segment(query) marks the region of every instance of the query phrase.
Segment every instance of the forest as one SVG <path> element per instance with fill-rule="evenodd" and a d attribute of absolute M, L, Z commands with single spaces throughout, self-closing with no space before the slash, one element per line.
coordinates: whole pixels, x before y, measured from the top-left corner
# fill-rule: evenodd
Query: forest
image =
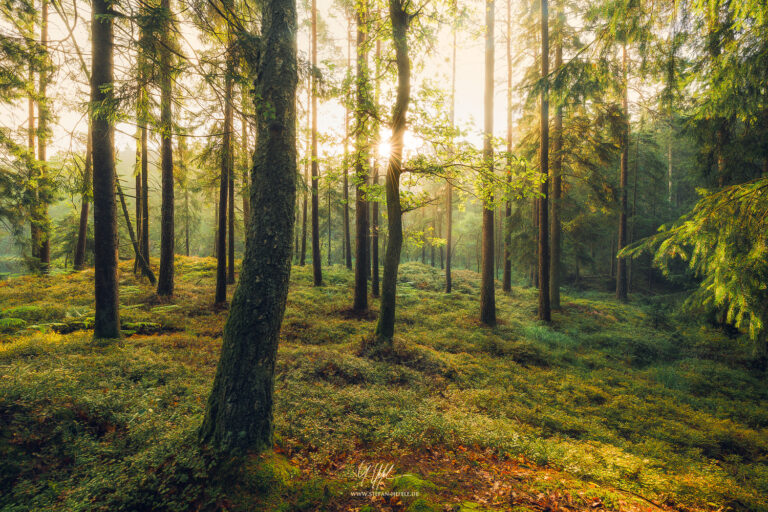
<path fill-rule="evenodd" d="M 542 512 L 575 511 L 768 512 L 768 4 L 759 0 L 4 0 L 0 2 L 0 511 L 159 511 Z"/>

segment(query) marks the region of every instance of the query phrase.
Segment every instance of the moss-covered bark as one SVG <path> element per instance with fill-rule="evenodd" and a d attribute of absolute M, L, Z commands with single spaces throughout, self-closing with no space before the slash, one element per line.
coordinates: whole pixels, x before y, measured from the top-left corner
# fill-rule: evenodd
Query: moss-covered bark
<path fill-rule="evenodd" d="M 262 450 L 271 446 L 273 429 L 273 396 L 275 364 L 279 331 L 285 308 L 290 272 L 296 186 L 296 124 L 295 99 L 297 79 L 296 40 L 296 8 L 292 0 L 271 0 L 264 3 L 261 50 L 255 89 L 258 123 L 258 144 L 251 176 L 251 200 L 252 216 L 260 220 L 249 225 L 241 277 L 235 291 L 225 328 L 221 356 L 200 434 L 201 441 L 222 452 L 233 453 Z"/>

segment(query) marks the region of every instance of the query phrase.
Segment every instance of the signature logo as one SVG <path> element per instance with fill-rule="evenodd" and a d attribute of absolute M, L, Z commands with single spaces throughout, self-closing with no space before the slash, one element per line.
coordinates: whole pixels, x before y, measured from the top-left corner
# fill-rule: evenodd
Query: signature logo
<path fill-rule="evenodd" d="M 369 464 L 362 462 L 353 472 L 354 477 L 358 479 L 360 486 L 364 486 L 370 483 L 370 487 L 372 491 L 382 486 L 385 481 L 393 478 L 394 464 L 387 464 L 383 463 Z"/>

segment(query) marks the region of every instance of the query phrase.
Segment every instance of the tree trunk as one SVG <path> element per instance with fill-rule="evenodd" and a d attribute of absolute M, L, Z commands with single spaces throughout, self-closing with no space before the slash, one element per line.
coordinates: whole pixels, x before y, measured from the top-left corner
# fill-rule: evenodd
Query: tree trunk
<path fill-rule="evenodd" d="M 452 218 L 453 208 L 452 185 L 449 179 L 446 183 L 446 249 L 445 272 L 445 293 L 451 293 L 452 289 L 452 255 L 453 251 L 452 242 Z M 455 119 L 455 107 L 456 73 L 457 33 L 455 23 L 452 27 L 452 53 L 451 64 L 452 70 L 451 75 L 450 120 L 452 129 L 454 127 Z M 456 0 L 452 1 L 452 9 L 455 14 L 456 6 Z"/>
<path fill-rule="evenodd" d="M 41 273 L 46 274 L 50 271 L 50 221 L 48 211 L 48 197 L 50 193 L 48 180 L 47 157 L 48 122 L 50 115 L 47 95 L 48 71 L 44 68 L 39 73 L 38 128 L 38 158 L 41 168 L 41 174 L 38 189 L 42 189 L 42 194 L 38 194 L 38 204 L 34 206 L 37 211 L 37 219 L 39 233 L 37 255 L 39 262 L 39 269 Z M 46 66 L 49 62 L 48 49 L 48 0 L 41 0 L 41 47 L 44 53 Z"/>
<path fill-rule="evenodd" d="M 549 283 L 550 279 L 549 270 L 550 261 L 548 227 L 548 187 L 549 157 L 548 153 L 549 141 L 549 97 L 548 86 L 549 76 L 548 0 L 541 0 L 541 76 L 545 83 L 541 96 L 540 143 L 539 159 L 540 163 L 540 172 L 543 178 L 540 188 L 540 196 L 538 209 L 539 219 L 538 259 L 539 293 L 538 316 L 540 320 L 547 322 L 551 321 L 551 315 L 549 295 Z"/>
<path fill-rule="evenodd" d="M 243 228 L 244 238 L 248 231 L 248 224 L 250 220 L 249 179 L 249 175 L 251 156 L 248 141 L 248 124 L 246 116 L 244 114 L 241 119 L 242 126 L 241 131 L 241 139 L 243 155 L 243 171 L 241 192 L 242 196 L 243 220 Z M 242 95 L 245 97 L 245 90 Z"/>
<path fill-rule="evenodd" d="M 308 78 L 307 97 L 307 149 L 304 173 L 304 188 L 302 192 L 303 197 L 302 202 L 302 231 L 301 236 L 300 265 L 304 266 L 306 262 L 307 222 L 307 200 L 308 192 L 307 188 L 310 187 L 310 163 L 311 155 L 309 150 L 310 142 L 311 120 L 311 97 L 312 77 Z M 310 38 L 310 53 L 311 51 L 311 36 Z"/>
<path fill-rule="evenodd" d="M 327 259 L 327 264 L 331 267 L 332 261 L 332 225 L 331 196 L 331 181 L 329 178 L 328 182 L 327 199 L 327 216 L 328 236 Z"/>
<path fill-rule="evenodd" d="M 626 245 L 627 239 L 627 193 L 629 126 L 627 75 L 628 65 L 628 57 L 626 43 L 623 47 L 622 67 L 623 71 L 622 111 L 624 119 L 620 142 L 621 148 L 620 175 L 620 191 L 619 224 L 617 243 L 617 252 L 621 251 Z M 624 258 L 618 257 L 616 269 L 616 298 L 623 301 L 627 299 L 627 285 L 626 262 Z"/>
<path fill-rule="evenodd" d="M 377 200 L 372 202 L 371 213 L 371 258 L 372 262 L 371 269 L 372 273 L 371 286 L 371 292 L 373 297 L 378 298 L 380 294 L 379 267 L 379 201 Z M 373 121 L 373 132 L 374 136 L 373 145 L 372 171 L 373 175 L 372 180 L 374 187 L 378 187 L 379 181 L 379 156 L 378 152 L 379 138 L 379 123 L 375 118 Z M 381 41 L 377 38 L 376 45 L 376 52 L 375 56 L 376 62 L 376 81 L 374 87 L 374 94 L 373 105 L 378 113 L 379 103 L 380 82 L 379 77 L 380 73 L 381 47 Z"/>
<path fill-rule="evenodd" d="M 368 206 L 364 191 L 368 181 L 368 150 L 369 140 L 366 105 L 368 101 L 368 57 L 366 46 L 367 2 L 362 0 L 356 4 L 357 37 L 356 46 L 356 84 L 355 127 L 356 136 L 355 147 L 356 219 L 355 274 L 355 282 L 353 302 L 353 312 L 362 313 L 368 310 L 368 275 L 370 264 L 368 253 L 369 241 L 368 237 L 369 232 Z"/>
<path fill-rule="evenodd" d="M 562 167 L 562 149 L 563 111 L 559 101 L 555 111 L 554 126 L 554 134 L 552 145 L 551 192 L 552 196 L 551 209 L 551 225 L 550 234 L 551 240 L 550 279 L 549 287 L 550 305 L 552 309 L 560 309 L 561 259 L 561 246 L 562 242 L 561 223 Z M 562 65 L 562 48 L 563 14 L 561 1 L 558 5 L 554 64 L 557 71 Z"/>
<path fill-rule="evenodd" d="M 230 166 L 228 174 L 228 195 L 229 199 L 228 204 L 228 242 L 227 265 L 227 284 L 235 284 L 235 271 L 234 267 L 235 253 L 235 208 L 234 165 L 233 151 L 230 150 Z M 230 148 L 233 148 L 232 139 L 233 123 L 230 119 Z M 232 109 L 230 109 L 230 116 L 232 116 Z"/>
<path fill-rule="evenodd" d="M 92 142 L 94 214 L 94 263 L 95 267 L 94 278 L 95 311 L 94 320 L 94 338 L 120 338 L 118 283 L 118 249 L 115 186 L 114 127 L 109 114 L 101 106 L 112 105 L 113 97 L 113 23 L 107 0 L 93 0 L 91 26 L 92 37 L 91 112 L 95 113 L 92 119 Z"/>
<path fill-rule="evenodd" d="M 311 138 L 311 167 L 312 185 L 311 189 L 312 195 L 312 239 L 313 281 L 315 286 L 320 286 L 323 284 L 322 277 L 319 226 L 319 198 L 318 181 L 319 177 L 318 160 L 317 117 L 317 91 L 316 76 L 312 75 L 311 100 L 312 117 Z M 317 15 L 316 0 L 312 0 L 311 11 L 312 53 L 311 57 L 313 69 L 317 67 Z"/>
<path fill-rule="evenodd" d="M 407 0 L 389 0 L 389 9 L 392 26 L 398 78 L 396 102 L 393 110 L 391 150 L 385 182 L 388 218 L 388 235 L 383 270 L 380 312 L 375 334 L 378 343 L 391 345 L 394 334 L 397 277 L 403 238 L 402 227 L 402 211 L 400 201 L 399 181 L 402 168 L 403 140 L 406 128 L 406 119 L 410 96 L 410 77 L 411 71 L 407 35 L 410 14 L 406 13 Z"/>
<path fill-rule="evenodd" d="M 218 222 L 217 255 L 217 274 L 214 304 L 222 304 L 226 303 L 227 281 L 227 233 L 228 201 L 234 200 L 229 194 L 229 188 L 231 169 L 231 158 L 232 108 L 232 99 L 234 64 L 232 53 L 231 41 L 227 48 L 227 59 L 224 98 L 224 122 L 222 138 L 222 148 L 220 168 L 219 210 Z"/>
<path fill-rule="evenodd" d="M 492 197 L 492 191 L 484 190 L 483 195 L 482 236 L 480 310 L 480 319 L 483 324 L 493 327 L 496 323 L 494 264 L 494 211 L 491 205 Z M 493 109 L 495 53 L 494 26 L 495 9 L 494 0 L 486 0 L 485 73 L 484 104 L 484 173 L 488 173 L 483 177 L 485 188 L 491 187 L 493 182 L 489 175 L 494 172 L 493 159 Z"/>
<path fill-rule="evenodd" d="M 144 117 L 141 126 L 141 173 L 142 195 L 142 216 L 141 241 L 140 245 L 145 261 L 150 262 L 149 218 L 148 191 L 148 133 L 146 117 Z M 144 95 L 144 100 L 146 103 L 146 91 L 144 90 L 142 94 Z M 146 110 L 143 115 L 146 116 Z"/>
<path fill-rule="evenodd" d="M 38 192 L 36 186 L 32 191 L 34 198 L 34 203 L 31 208 L 30 215 L 30 248 L 32 260 L 33 270 L 38 269 L 38 254 L 40 234 L 35 212 Z M 27 130 L 28 142 L 28 148 L 31 158 L 35 158 L 35 102 L 33 94 L 30 92 L 28 99 L 28 126 Z M 34 86 L 34 70 L 30 64 L 29 75 L 30 88 Z M 33 182 L 37 180 L 36 169 L 33 168 L 29 170 L 29 180 Z"/>
<path fill-rule="evenodd" d="M 239 284 L 235 291 L 224 331 L 220 359 L 200 433 L 201 442 L 212 445 L 220 453 L 234 454 L 271 449 L 273 440 L 273 406 L 274 378 L 279 332 L 284 313 L 290 276 L 296 181 L 296 116 L 295 107 L 297 76 L 297 58 L 295 45 L 296 23 L 295 3 L 287 0 L 267 0 L 262 7 L 262 47 L 255 88 L 259 104 L 271 105 L 269 112 L 258 109 L 258 144 L 252 172 L 251 206 L 259 222 L 250 223 Z"/>
<path fill-rule="evenodd" d="M 136 144 L 135 167 L 134 171 L 135 175 L 135 179 L 134 183 L 135 187 L 135 210 L 136 236 L 139 241 L 139 253 L 141 253 L 140 245 L 142 221 L 141 217 L 142 211 L 142 203 L 141 194 L 142 190 L 141 185 L 141 174 L 140 170 L 141 160 L 140 133 L 137 131 Z M 134 260 L 134 274 L 138 274 L 139 268 L 139 259 L 137 256 Z"/>
<path fill-rule="evenodd" d="M 507 24 L 506 51 L 507 73 L 507 151 L 508 155 L 507 160 L 506 180 L 507 184 L 511 184 L 512 176 L 512 133 L 513 127 L 512 104 L 512 54 L 511 21 L 512 15 L 511 4 L 511 0 L 507 0 Z M 504 213 L 503 242 L 504 246 L 503 265 L 502 292 L 511 292 L 511 228 L 510 224 L 511 214 L 511 199 L 506 200 Z"/>
<path fill-rule="evenodd" d="M 86 257 L 87 237 L 89 213 L 89 204 L 91 192 L 92 168 L 92 135 L 91 122 L 89 119 L 84 167 L 83 185 L 83 189 L 81 193 L 81 203 L 78 236 L 74 257 L 74 270 L 81 270 L 84 268 Z"/>
<path fill-rule="evenodd" d="M 160 125 L 161 147 L 161 186 L 162 190 L 161 213 L 161 250 L 157 294 L 161 296 L 172 296 L 174 289 L 174 263 L 175 241 L 174 206 L 174 188 L 172 138 L 172 110 L 171 97 L 172 93 L 171 74 L 170 27 L 166 27 L 163 36 L 165 43 L 160 53 L 160 79 L 161 101 Z M 170 0 L 161 0 L 161 7 L 170 16 Z"/>
<path fill-rule="evenodd" d="M 138 266 L 142 272 L 148 279 L 153 286 L 156 282 L 156 279 L 146 260 L 142 257 L 138 243 L 138 240 L 135 234 L 123 192 L 118 178 L 115 175 L 115 183 L 123 214 L 130 240 L 134 250 L 135 258 Z"/>
<path fill-rule="evenodd" d="M 343 217 L 344 227 L 344 246 L 345 262 L 347 269 L 352 269 L 351 239 L 349 213 L 349 185 L 348 181 L 349 163 L 348 147 L 349 131 L 349 113 L 348 102 L 345 102 L 345 133 L 344 144 L 343 177 L 344 219 Z M 352 17 L 348 18 L 347 33 L 347 70 L 351 73 L 351 31 Z"/>

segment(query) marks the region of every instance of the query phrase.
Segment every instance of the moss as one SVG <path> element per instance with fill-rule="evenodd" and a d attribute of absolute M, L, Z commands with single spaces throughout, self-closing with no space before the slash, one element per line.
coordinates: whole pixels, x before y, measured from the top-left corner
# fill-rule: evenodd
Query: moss
<path fill-rule="evenodd" d="M 423 492 L 437 490 L 437 485 L 414 474 L 406 473 L 407 474 L 398 475 L 393 478 L 391 485 L 391 489 L 398 492 L 413 491 Z"/>
<path fill-rule="evenodd" d="M 406 512 L 443 512 L 444 508 L 438 505 L 423 498 L 418 498 L 406 508 Z"/>

